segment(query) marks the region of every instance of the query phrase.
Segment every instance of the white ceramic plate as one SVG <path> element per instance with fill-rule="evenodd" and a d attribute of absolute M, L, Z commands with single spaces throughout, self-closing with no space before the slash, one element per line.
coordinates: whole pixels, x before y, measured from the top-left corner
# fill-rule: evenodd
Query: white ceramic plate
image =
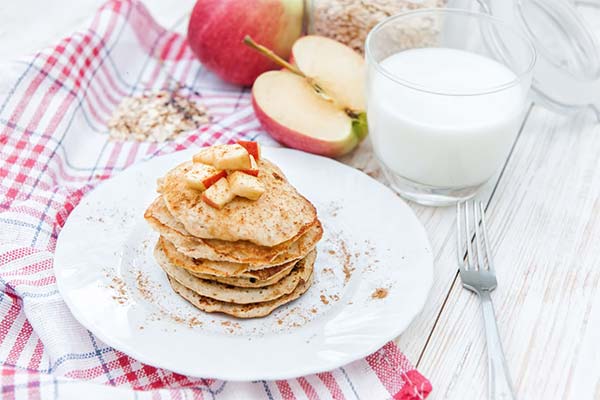
<path fill-rule="evenodd" d="M 143 219 L 144 210 L 155 197 L 156 179 L 178 163 L 191 158 L 194 150 L 179 152 L 136 165 L 100 185 L 73 210 L 59 237 L 54 265 L 58 286 L 65 301 L 78 321 L 109 345 L 148 364 L 188 375 L 239 381 L 265 379 L 284 379 L 333 369 L 370 354 L 403 331 L 423 306 L 432 283 L 433 266 L 431 251 L 424 229 L 409 207 L 386 187 L 361 172 L 329 159 L 285 149 L 264 148 L 264 155 L 279 165 L 293 185 L 316 206 L 324 228 L 324 238 L 319 244 L 313 285 L 304 296 L 262 319 L 244 320 L 200 312 L 172 291 L 163 272 L 155 263 L 152 254 L 157 237 Z"/>

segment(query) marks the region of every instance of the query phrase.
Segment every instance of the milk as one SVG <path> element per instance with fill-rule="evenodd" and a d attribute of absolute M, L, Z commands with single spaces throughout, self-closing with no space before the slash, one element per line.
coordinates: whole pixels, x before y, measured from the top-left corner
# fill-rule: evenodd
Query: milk
<path fill-rule="evenodd" d="M 378 158 L 392 172 L 417 183 L 438 187 L 454 188 L 475 186 L 484 182 L 502 165 L 518 130 L 525 104 L 525 94 L 521 85 L 517 84 L 494 93 L 465 96 L 432 94 L 402 85 L 377 72 L 371 66 L 369 73 L 367 114 L 372 143 Z M 475 93 L 509 83 L 517 79 L 514 73 L 501 63 L 477 54 L 461 50 L 446 48 L 422 48 L 403 51 L 392 55 L 382 61 L 380 65 L 395 76 L 425 88 L 444 93 Z"/>

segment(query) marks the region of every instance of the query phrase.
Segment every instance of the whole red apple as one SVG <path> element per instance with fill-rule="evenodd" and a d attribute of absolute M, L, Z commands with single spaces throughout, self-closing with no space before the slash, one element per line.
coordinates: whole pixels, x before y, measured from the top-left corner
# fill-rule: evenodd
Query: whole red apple
<path fill-rule="evenodd" d="M 249 35 L 274 50 L 278 55 L 287 59 L 290 54 L 293 43 L 302 34 L 303 0 L 197 0 L 190 18 L 187 37 L 192 50 L 205 67 L 227 82 L 248 86 L 263 72 L 279 68 L 276 64 L 244 45 L 243 40 L 245 36 Z"/>

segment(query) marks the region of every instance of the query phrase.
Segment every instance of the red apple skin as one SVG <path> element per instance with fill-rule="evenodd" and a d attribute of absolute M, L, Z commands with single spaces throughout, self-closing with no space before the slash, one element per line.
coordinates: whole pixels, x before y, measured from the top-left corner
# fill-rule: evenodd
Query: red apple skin
<path fill-rule="evenodd" d="M 215 183 L 222 178 L 228 177 L 227 176 L 227 172 L 225 171 L 220 171 L 220 172 L 216 174 L 211 176 L 204 180 L 202 182 L 205 187 L 205 191 L 207 189 Z"/>
<path fill-rule="evenodd" d="M 220 209 L 223 208 L 213 202 L 204 194 L 203 194 L 201 198 L 202 200 L 203 201 L 210 206 L 216 209 Z"/>
<path fill-rule="evenodd" d="M 353 134 L 349 134 L 348 138 L 342 141 L 333 142 L 320 140 L 303 134 L 290 129 L 274 120 L 263 111 L 257 103 L 254 96 L 252 96 L 252 103 L 256 116 L 261 123 L 266 132 L 270 134 L 277 141 L 289 147 L 315 154 L 331 157 L 339 157 L 349 152 L 357 145 L 360 140 Z"/>
<path fill-rule="evenodd" d="M 259 170 L 257 169 L 251 170 L 253 169 L 248 169 L 244 170 L 240 170 L 240 172 L 256 177 L 260 176 L 259 175 Z"/>
<path fill-rule="evenodd" d="M 237 144 L 239 144 L 246 149 L 247 152 L 252 156 L 253 156 L 256 161 L 260 160 L 260 145 L 258 142 L 250 141 L 238 141 Z"/>
<path fill-rule="evenodd" d="M 187 39 L 191 49 L 205 67 L 225 81 L 239 85 L 250 86 L 261 73 L 279 67 L 261 54 L 243 44 L 243 38 L 249 34 L 255 41 L 272 49 L 280 56 L 288 59 L 293 42 L 301 35 L 302 25 L 302 0 L 198 0 L 193 8 L 188 28 Z"/>

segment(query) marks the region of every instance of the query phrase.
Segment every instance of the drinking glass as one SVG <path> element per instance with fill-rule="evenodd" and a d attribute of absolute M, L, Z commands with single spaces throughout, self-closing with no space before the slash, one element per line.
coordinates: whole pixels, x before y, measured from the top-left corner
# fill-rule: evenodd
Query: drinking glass
<path fill-rule="evenodd" d="M 392 188 L 405 198 L 427 205 L 448 205 L 474 196 L 505 162 L 524 116 L 536 57 L 535 50 L 525 35 L 502 21 L 483 13 L 445 8 L 412 11 L 387 18 L 372 29 L 367 38 L 365 46 L 367 65 L 367 115 L 371 140 L 375 154 Z"/>

